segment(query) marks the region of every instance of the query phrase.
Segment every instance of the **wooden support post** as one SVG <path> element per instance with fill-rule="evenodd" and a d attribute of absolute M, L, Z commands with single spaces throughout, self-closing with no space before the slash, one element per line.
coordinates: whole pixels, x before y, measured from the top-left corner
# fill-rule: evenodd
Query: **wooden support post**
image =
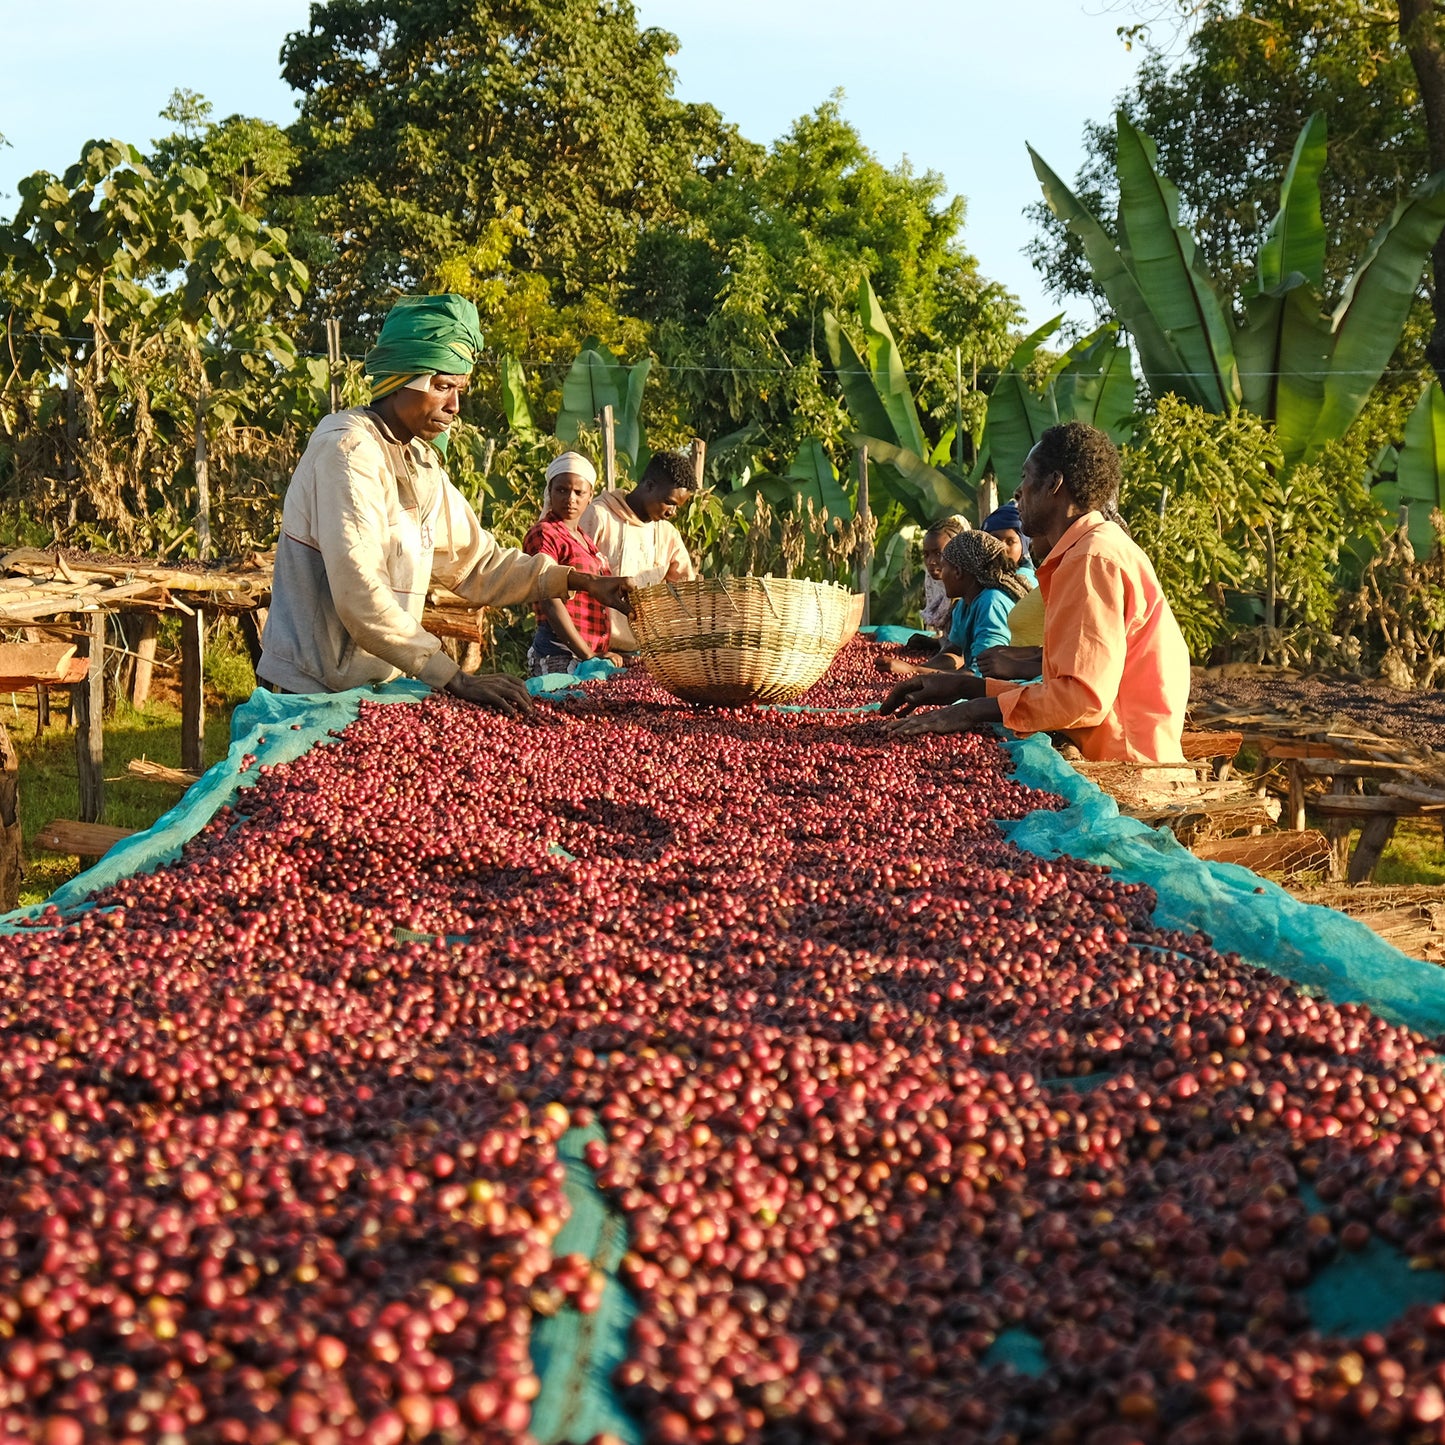
<path fill-rule="evenodd" d="M 1305 794 L 1304 787 L 1305 771 L 1300 765 L 1299 760 L 1292 759 L 1287 763 L 1289 827 L 1295 831 L 1304 831 L 1306 824 Z"/>
<path fill-rule="evenodd" d="M 238 617 L 239 626 L 253 670 L 258 669 L 262 653 L 266 608 L 241 611 Z"/>
<path fill-rule="evenodd" d="M 1385 847 L 1393 835 L 1397 819 L 1393 813 L 1383 813 L 1369 817 L 1362 827 L 1359 840 L 1351 857 L 1347 880 L 1350 885 L 1358 885 L 1369 881 Z"/>
<path fill-rule="evenodd" d="M 0 725 L 0 911 L 10 911 L 18 906 L 22 869 L 22 838 L 18 807 L 18 757 L 7 727 Z"/>
<path fill-rule="evenodd" d="M 869 490 L 868 454 L 866 445 L 858 447 L 856 454 L 858 483 L 856 517 L 863 529 L 863 538 L 858 561 L 857 589 L 863 595 L 862 618 L 860 626 L 870 625 L 871 566 L 873 553 L 870 532 L 871 516 Z"/>
<path fill-rule="evenodd" d="M 341 325 L 340 318 L 328 317 L 325 324 L 328 356 L 328 368 L 330 384 L 330 410 L 333 414 L 342 410 L 342 375 L 343 359 L 341 347 Z"/>
<path fill-rule="evenodd" d="M 999 505 L 998 494 L 998 484 L 996 478 L 991 474 L 986 476 L 980 481 L 978 495 L 979 524 L 980 528 L 986 520 Z"/>
<path fill-rule="evenodd" d="M 1326 832 L 1330 842 L 1329 879 L 1334 882 L 1343 881 L 1346 875 L 1349 858 L 1349 845 L 1350 829 L 1347 820 L 1329 817 L 1326 821 Z M 1342 796 L 1347 790 L 1348 783 L 1345 778 L 1336 776 L 1332 781 L 1329 793 Z"/>
<path fill-rule="evenodd" d="M 604 481 L 606 489 L 613 490 L 616 486 L 615 420 L 613 407 L 609 404 L 603 407 L 600 420 L 603 437 L 604 461 Z"/>
<path fill-rule="evenodd" d="M 131 676 L 130 703 L 137 709 L 143 708 L 147 703 L 152 683 L 157 642 L 158 618 L 157 613 L 147 612 L 139 615 L 137 635 L 133 645 L 136 655 Z"/>
<path fill-rule="evenodd" d="M 691 442 L 690 450 L 693 467 L 695 488 L 700 491 L 703 487 L 704 481 L 707 444 L 702 438 L 694 437 Z"/>
<path fill-rule="evenodd" d="M 48 727 L 50 722 L 50 698 L 48 684 L 37 684 L 36 737 L 40 737 Z"/>
<path fill-rule="evenodd" d="M 85 679 L 71 687 L 72 707 L 76 722 L 76 750 L 79 787 L 80 821 L 92 823 L 101 821 L 104 805 L 103 754 L 104 679 L 106 613 L 97 610 L 87 616 L 87 636 L 84 640 L 89 666 Z"/>
<path fill-rule="evenodd" d="M 181 647 L 182 655 L 181 678 L 182 702 L 181 747 L 181 766 L 184 770 L 197 773 L 204 771 L 204 713 L 203 690 L 204 636 L 204 612 L 197 607 L 190 613 L 181 615 Z"/>

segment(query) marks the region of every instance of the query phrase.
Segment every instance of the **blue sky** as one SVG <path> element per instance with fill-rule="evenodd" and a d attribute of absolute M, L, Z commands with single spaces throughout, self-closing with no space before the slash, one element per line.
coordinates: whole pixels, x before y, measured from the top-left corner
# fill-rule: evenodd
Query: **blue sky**
<path fill-rule="evenodd" d="M 1080 162 L 1083 123 L 1106 118 L 1140 62 L 1115 35 L 1116 26 L 1133 17 L 1120 0 L 897 0 L 891 6 L 852 0 L 635 0 L 641 23 L 671 29 L 682 43 L 674 62 L 683 99 L 710 101 L 754 140 L 770 140 L 841 87 L 846 114 L 878 157 L 891 164 L 906 154 L 917 170 L 936 169 L 969 203 L 964 238 L 987 274 L 1019 294 L 1035 326 L 1057 311 L 1022 251 L 1033 231 L 1022 210 L 1039 196 L 1024 144 L 1030 141 L 1060 174 L 1071 177 Z M 129 0 L 123 5 L 73 0 L 68 5 L 6 5 L 7 77 L 0 94 L 0 129 L 11 145 L 0 153 L 0 214 L 14 211 L 16 180 L 34 169 L 64 170 L 88 138 L 114 137 L 144 145 L 167 128 L 156 116 L 175 87 L 203 92 L 220 116 L 239 111 L 286 124 L 294 113 L 294 95 L 279 77 L 278 52 L 285 33 L 306 24 L 308 0 Z"/>

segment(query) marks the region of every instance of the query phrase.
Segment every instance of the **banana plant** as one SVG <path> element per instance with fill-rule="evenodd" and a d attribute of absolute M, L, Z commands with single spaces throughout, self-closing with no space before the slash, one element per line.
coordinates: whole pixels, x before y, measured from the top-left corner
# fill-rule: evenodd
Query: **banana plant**
<path fill-rule="evenodd" d="M 925 526 L 945 514 L 972 510 L 974 497 L 967 480 L 947 463 L 953 432 L 930 444 L 921 422 L 897 343 L 869 280 L 860 281 L 855 315 L 863 340 L 860 349 L 833 311 L 823 312 L 824 340 L 849 413 L 857 429 L 848 438 L 855 446 L 866 445 L 871 463 L 870 482 L 900 504 L 915 522 Z"/>
<path fill-rule="evenodd" d="M 1429 557 L 1437 542 L 1431 514 L 1437 510 L 1445 512 L 1445 393 L 1438 382 L 1432 380 L 1413 409 L 1405 427 L 1401 446 L 1391 449 L 1377 465 L 1376 472 L 1393 477 L 1374 488 L 1372 495 L 1393 512 L 1405 508 L 1408 537 L 1418 558 Z"/>
<path fill-rule="evenodd" d="M 1121 113 L 1117 116 L 1119 203 L 1116 232 L 1113 236 L 1030 147 L 1033 164 L 1050 208 L 1080 238 L 1094 276 L 1133 342 L 1150 389 L 1157 397 L 1171 392 L 1208 411 L 1226 414 L 1241 405 L 1276 424 L 1286 470 L 1342 436 L 1358 417 L 1396 347 L 1431 249 L 1445 225 L 1445 171 L 1433 174 L 1400 203 L 1374 236 L 1332 314 L 1322 312 L 1325 234 L 1320 212 L 1319 179 L 1326 157 L 1324 118 L 1315 114 L 1303 128 L 1282 183 L 1280 206 L 1260 245 L 1253 285 L 1239 301 L 1221 296 L 1201 262 L 1193 238 L 1178 221 L 1178 192 L 1159 173 L 1154 145 Z"/>
<path fill-rule="evenodd" d="M 778 475 L 767 472 L 753 473 L 747 469 L 733 480 L 733 490 L 723 499 L 726 509 L 750 518 L 755 510 L 757 498 L 762 496 L 775 511 L 802 510 L 810 503 L 817 514 L 848 521 L 854 516 L 854 508 L 822 441 L 816 438 L 806 438 L 785 473 Z"/>
<path fill-rule="evenodd" d="M 1098 427 L 1118 443 L 1127 439 L 1136 405 L 1136 386 L 1128 347 L 1119 341 L 1117 325 L 1109 323 L 1079 341 L 1055 361 L 1043 378 L 1043 389 L 1037 391 L 1027 375 L 1041 346 L 1059 327 L 1064 317 L 1057 316 L 1022 340 L 1002 370 L 990 395 L 978 459 L 970 480 L 975 484 L 991 470 L 998 481 L 1001 498 L 1009 497 L 1017 485 L 1024 459 L 1046 429 L 1060 422 L 1080 419 Z"/>
<path fill-rule="evenodd" d="M 503 411 L 510 430 L 524 440 L 531 440 L 536 437 L 537 431 L 526 389 L 526 375 L 520 360 L 508 354 L 503 354 L 500 364 L 500 380 Z"/>
<path fill-rule="evenodd" d="M 650 456 L 640 419 L 645 384 L 653 363 L 650 357 L 628 368 L 594 337 L 588 337 L 564 379 L 555 435 L 564 442 L 575 443 L 581 427 L 594 427 L 605 406 L 613 407 L 615 449 L 619 460 L 634 479 L 639 478 Z"/>

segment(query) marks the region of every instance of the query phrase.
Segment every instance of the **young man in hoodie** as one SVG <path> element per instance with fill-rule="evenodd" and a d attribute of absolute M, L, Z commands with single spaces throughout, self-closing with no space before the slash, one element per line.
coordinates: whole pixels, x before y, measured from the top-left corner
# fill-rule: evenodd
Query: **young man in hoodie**
<path fill-rule="evenodd" d="M 697 484 L 691 458 L 673 451 L 652 456 L 636 489 L 625 493 L 619 489 L 608 490 L 592 502 L 580 520 L 581 531 L 593 541 L 615 575 L 628 577 L 633 587 L 640 588 L 661 581 L 686 581 L 696 577 L 696 569 L 677 530 L 670 520 L 696 492 Z M 639 645 L 623 612 L 612 612 L 611 647 L 618 652 L 636 652 Z"/>
<path fill-rule="evenodd" d="M 329 416 L 315 430 L 287 489 L 258 678 L 267 688 L 294 693 L 335 692 L 409 675 L 467 701 L 515 715 L 532 709 L 523 682 L 505 674 L 464 675 L 420 623 L 428 589 L 439 582 L 479 607 L 512 605 L 584 591 L 608 607 L 626 609 L 629 583 L 623 576 L 597 577 L 501 545 L 483 527 L 442 466 L 447 438 L 482 343 L 475 305 L 459 295 L 404 297 L 389 314 L 365 367 L 373 382 L 373 403 Z"/>

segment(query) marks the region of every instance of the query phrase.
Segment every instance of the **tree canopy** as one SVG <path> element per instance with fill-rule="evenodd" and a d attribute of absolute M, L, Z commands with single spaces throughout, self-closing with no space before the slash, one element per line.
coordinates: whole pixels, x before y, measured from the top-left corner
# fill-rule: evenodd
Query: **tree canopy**
<path fill-rule="evenodd" d="M 301 92 L 301 114 L 290 135 L 301 156 L 292 193 L 308 200 L 332 253 L 317 269 L 317 296 L 354 328 L 372 327 L 398 291 L 426 289 L 445 271 L 470 270 L 480 282 L 502 271 L 539 281 L 552 305 L 574 304 L 590 293 L 608 294 L 628 271 L 640 230 L 677 214 L 677 196 L 688 181 L 726 173 L 737 138 L 711 106 L 683 104 L 674 97 L 668 59 L 679 43 L 665 30 L 639 28 L 631 0 L 337 0 L 312 6 L 310 27 L 289 36 L 282 51 L 284 78 Z"/>
<path fill-rule="evenodd" d="M 1273 214 L 1279 179 L 1306 119 L 1315 111 L 1324 115 L 1330 144 L 1321 197 L 1330 255 L 1343 268 L 1325 277 L 1327 291 L 1343 283 L 1348 265 L 1402 197 L 1431 170 L 1417 81 L 1391 6 L 1361 6 L 1354 0 L 1208 0 L 1193 9 L 1195 27 L 1178 64 L 1157 45 L 1118 108 L 1157 145 L 1160 169 L 1178 184 L 1184 218 L 1197 237 L 1205 262 L 1228 290 L 1239 291 L 1252 265 L 1260 233 Z M 1034 262 L 1056 297 L 1095 295 L 1079 245 L 1042 203 L 1032 210 L 1041 232 L 1031 250 Z M 1085 127 L 1086 158 L 1074 189 L 1097 216 L 1112 217 L 1115 207 L 1115 127 L 1109 119 Z"/>

